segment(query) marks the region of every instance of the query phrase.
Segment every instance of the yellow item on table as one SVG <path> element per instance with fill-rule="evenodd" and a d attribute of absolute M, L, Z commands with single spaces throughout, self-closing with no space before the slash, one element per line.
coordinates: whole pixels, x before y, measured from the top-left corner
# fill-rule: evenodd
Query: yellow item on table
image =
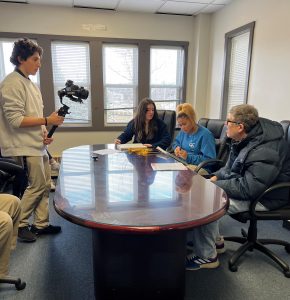
<path fill-rule="evenodd" d="M 138 155 L 144 156 L 148 155 L 151 151 L 151 149 L 149 148 L 129 148 L 128 151 L 128 153 L 134 153 Z"/>

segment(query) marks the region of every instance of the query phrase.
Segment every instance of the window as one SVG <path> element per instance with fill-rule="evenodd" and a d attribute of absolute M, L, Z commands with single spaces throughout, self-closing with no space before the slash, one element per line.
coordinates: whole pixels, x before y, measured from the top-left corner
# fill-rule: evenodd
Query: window
<path fill-rule="evenodd" d="M 137 103 L 138 91 L 137 93 L 138 83 L 138 46 L 114 44 L 116 45 L 107 44 L 103 44 L 103 71 L 104 93 L 104 99 L 105 125 L 112 125 L 126 123 L 132 119 L 133 115 L 133 109 Z"/>
<path fill-rule="evenodd" d="M 114 131 L 121 130 L 133 117 L 134 112 L 140 101 L 146 97 L 151 97 L 156 103 L 157 109 L 175 110 L 177 104 L 185 100 L 186 88 L 185 89 L 186 77 L 188 42 L 136 39 L 107 38 L 87 36 L 72 36 L 37 34 L 25 34 L 27 37 L 38 42 L 44 51 L 41 68 L 33 80 L 40 86 L 44 104 L 44 114 L 47 116 L 62 106 L 57 92 L 64 88 L 67 80 L 72 80 L 74 84 L 89 90 L 89 97 L 82 104 L 72 101 L 64 96 L 62 100 L 69 108 L 70 114 L 66 115 L 64 124 L 57 129 L 61 131 Z M 0 35 L 0 80 L 14 68 L 9 61 L 14 41 L 23 37 L 23 33 L 2 33 Z"/>
<path fill-rule="evenodd" d="M 184 53 L 183 48 L 179 47 L 172 47 L 152 46 L 150 49 L 150 96 L 152 100 L 154 100 L 158 109 L 164 109 L 175 110 L 176 106 L 180 103 L 183 98 L 183 83 L 184 61 Z"/>
<path fill-rule="evenodd" d="M 0 82 L 10 73 L 14 70 L 15 66 L 10 62 L 10 58 L 12 53 L 14 40 L 10 39 L 0 39 Z M 28 77 L 35 83 L 38 84 L 39 82 L 39 73 L 35 74 L 37 75 L 32 76 Z"/>
<path fill-rule="evenodd" d="M 75 85 L 82 86 L 86 89 L 90 90 L 89 44 L 81 42 L 73 42 L 53 41 L 51 45 L 52 53 L 53 81 L 55 105 L 56 110 L 62 106 L 58 95 L 59 90 L 63 89 L 67 80 L 72 80 Z M 91 98 L 89 94 L 88 99 L 82 101 L 84 103 L 75 102 L 70 100 L 66 97 L 63 97 L 62 101 L 70 107 L 71 114 L 65 118 L 64 124 L 70 124 L 70 126 L 92 126 L 91 105 Z"/>
<path fill-rule="evenodd" d="M 230 32 L 225 35 L 225 48 L 226 54 L 224 80 L 222 107 L 222 117 L 224 120 L 230 108 L 236 105 L 242 104 L 247 102 L 250 67 L 254 28 L 255 22 L 251 23 Z"/>

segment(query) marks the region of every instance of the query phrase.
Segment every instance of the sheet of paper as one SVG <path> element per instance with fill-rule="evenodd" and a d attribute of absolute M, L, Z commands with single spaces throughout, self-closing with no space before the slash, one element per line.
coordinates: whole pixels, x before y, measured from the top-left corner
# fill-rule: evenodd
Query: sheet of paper
<path fill-rule="evenodd" d="M 156 171 L 174 170 L 187 170 L 186 166 L 185 166 L 181 163 L 177 162 L 179 163 L 151 163 L 151 165 L 152 169 Z"/>
<path fill-rule="evenodd" d="M 106 155 L 111 154 L 118 153 L 121 151 L 114 149 L 103 149 L 99 150 L 93 151 L 93 153 L 101 155 Z"/>

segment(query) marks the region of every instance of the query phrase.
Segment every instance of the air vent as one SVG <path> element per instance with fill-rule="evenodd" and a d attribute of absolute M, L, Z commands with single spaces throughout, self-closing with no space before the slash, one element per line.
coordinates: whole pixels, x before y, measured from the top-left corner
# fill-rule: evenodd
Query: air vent
<path fill-rule="evenodd" d="M 27 2 L 17 1 L 7 1 L 3 0 L 2 2 L 2 0 L 0 1 L 1 3 L 5 3 L 20 4 L 29 4 Z"/>
<path fill-rule="evenodd" d="M 102 10 L 115 11 L 115 9 L 109 8 L 105 8 L 93 7 L 81 6 L 75 5 L 72 7 L 77 8 L 82 8 L 89 9 Z"/>
<path fill-rule="evenodd" d="M 159 14 L 170 15 L 185 16 L 192 16 L 192 14 L 183 14 L 173 13 L 169 13 L 157 12 L 154 14 Z"/>

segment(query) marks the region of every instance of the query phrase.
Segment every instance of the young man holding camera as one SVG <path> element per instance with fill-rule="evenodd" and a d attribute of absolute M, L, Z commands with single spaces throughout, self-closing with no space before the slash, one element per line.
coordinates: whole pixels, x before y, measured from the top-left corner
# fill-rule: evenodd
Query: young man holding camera
<path fill-rule="evenodd" d="M 50 171 L 46 146 L 54 140 L 47 137 L 46 125 L 61 125 L 65 118 L 54 112 L 48 117 L 43 117 L 43 103 L 41 93 L 37 85 L 30 80 L 28 76 L 36 74 L 41 65 L 42 48 L 32 41 L 25 38 L 15 42 L 12 54 L 10 60 L 16 67 L 14 71 L 7 76 L 0 85 L 0 144 L 2 155 L 11 157 L 27 170 L 29 184 L 24 193 L 21 202 L 21 209 L 22 209 L 18 233 L 18 239 L 27 242 L 34 242 L 38 234 L 52 234 L 59 233 L 62 229 L 58 226 L 49 225 L 49 209 L 48 205 L 50 186 Z M 32 214 L 34 218 L 31 227 L 29 224 L 29 219 Z"/>

